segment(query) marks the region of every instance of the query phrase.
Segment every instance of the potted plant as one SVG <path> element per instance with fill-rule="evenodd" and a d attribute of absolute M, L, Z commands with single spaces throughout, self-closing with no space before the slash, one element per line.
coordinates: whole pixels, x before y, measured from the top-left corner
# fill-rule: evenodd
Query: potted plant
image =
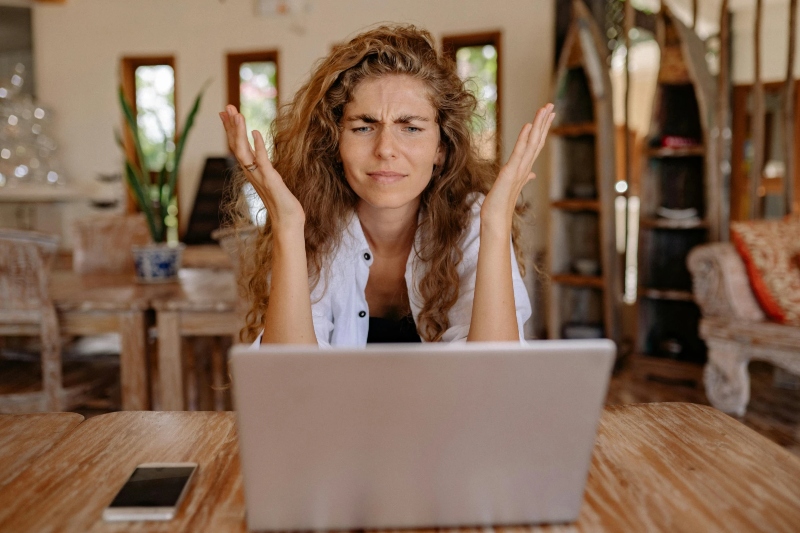
<path fill-rule="evenodd" d="M 153 243 L 145 246 L 134 246 L 132 250 L 136 267 L 137 280 L 144 282 L 162 282 L 175 280 L 180 266 L 181 254 L 185 245 L 167 242 L 167 219 L 171 216 L 169 207 L 174 203 L 179 168 L 188 135 L 193 126 L 205 88 L 201 89 L 194 101 L 186 120 L 182 132 L 177 132 L 174 144 L 165 134 L 163 165 L 158 171 L 154 172 L 147 168 L 137 120 L 132 108 L 120 86 L 118 97 L 125 119 L 125 126 L 133 147 L 132 153 L 125 148 L 121 135 L 117 134 L 117 141 L 125 155 L 125 177 L 140 210 L 144 213 Z"/>

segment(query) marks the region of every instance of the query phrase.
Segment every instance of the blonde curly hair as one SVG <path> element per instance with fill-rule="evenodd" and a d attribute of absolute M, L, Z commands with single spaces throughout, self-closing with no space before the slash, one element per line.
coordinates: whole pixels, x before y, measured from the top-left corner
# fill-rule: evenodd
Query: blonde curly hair
<path fill-rule="evenodd" d="M 425 341 L 438 341 L 449 326 L 448 312 L 458 299 L 459 277 L 456 268 L 463 258 L 458 243 L 470 220 L 471 193 L 487 193 L 497 173 L 497 162 L 481 159 L 472 139 L 470 124 L 476 109 L 476 100 L 457 75 L 453 61 L 438 51 L 430 33 L 410 25 L 383 25 L 360 34 L 345 44 L 336 46 L 315 68 L 310 79 L 282 109 L 271 127 L 274 144 L 272 163 L 305 211 L 305 243 L 311 289 L 319 282 L 321 269 L 339 244 L 346 225 L 359 199 L 346 181 L 339 156 L 340 123 L 345 105 L 351 101 L 355 89 L 362 80 L 392 75 L 405 75 L 422 81 L 428 88 L 428 95 L 435 111 L 445 158 L 421 196 L 420 248 L 415 251 L 428 268 L 419 285 L 419 293 L 424 304 L 417 319 L 417 330 Z M 268 216 L 265 225 L 259 228 L 242 258 L 241 277 L 250 306 L 241 335 L 243 340 L 253 340 L 262 328 L 270 292 L 269 283 L 272 261 L 272 229 Z M 232 214 L 243 213 L 241 191 L 247 180 L 240 171 L 233 181 L 234 203 Z M 518 262 L 524 273 L 518 241 L 520 220 L 518 211 L 512 233 Z M 245 216 L 237 216 L 237 224 L 249 223 Z"/>

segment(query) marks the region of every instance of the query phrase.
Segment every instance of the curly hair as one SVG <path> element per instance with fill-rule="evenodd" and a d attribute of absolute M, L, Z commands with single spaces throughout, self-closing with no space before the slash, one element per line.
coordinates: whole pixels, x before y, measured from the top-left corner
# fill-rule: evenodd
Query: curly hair
<path fill-rule="evenodd" d="M 418 333 L 427 341 L 438 341 L 449 326 L 448 312 L 457 301 L 459 288 L 457 267 L 463 256 L 458 244 L 470 220 L 472 193 L 487 193 L 497 173 L 497 163 L 480 158 L 470 132 L 470 122 L 476 110 L 476 100 L 457 75 L 453 61 L 438 51 L 430 33 L 410 25 L 383 25 L 360 34 L 345 44 L 339 45 L 316 66 L 309 80 L 281 110 L 272 127 L 273 140 L 272 163 L 305 211 L 305 242 L 311 288 L 320 282 L 321 270 L 339 244 L 347 223 L 359 199 L 345 179 L 339 154 L 340 123 L 345 105 L 352 100 L 356 86 L 362 81 L 392 75 L 404 75 L 423 81 L 435 112 L 445 159 L 440 170 L 436 171 L 420 198 L 420 248 L 413 251 L 428 266 L 419 286 L 419 295 L 424 304 L 417 319 Z M 272 227 L 268 218 L 255 237 L 255 246 L 246 251 L 241 274 L 251 306 L 241 335 L 242 339 L 253 339 L 261 329 L 269 298 L 269 277 L 272 261 Z M 519 212 L 512 231 L 518 263 L 523 267 L 518 246 Z M 241 190 L 245 177 L 239 172 L 233 190 Z"/>

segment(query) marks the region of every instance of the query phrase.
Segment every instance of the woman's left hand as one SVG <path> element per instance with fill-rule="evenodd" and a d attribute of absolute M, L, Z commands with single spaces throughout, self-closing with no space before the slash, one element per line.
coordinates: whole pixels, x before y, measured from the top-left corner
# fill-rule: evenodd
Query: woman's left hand
<path fill-rule="evenodd" d="M 481 215 L 482 224 L 490 224 L 500 231 L 510 230 L 513 215 L 517 200 L 525 184 L 535 178 L 532 166 L 544 145 L 548 130 L 555 116 L 553 104 L 549 103 L 537 112 L 533 122 L 523 126 L 511 155 L 506 164 L 501 168 L 496 180 L 486 197 L 482 206 Z"/>

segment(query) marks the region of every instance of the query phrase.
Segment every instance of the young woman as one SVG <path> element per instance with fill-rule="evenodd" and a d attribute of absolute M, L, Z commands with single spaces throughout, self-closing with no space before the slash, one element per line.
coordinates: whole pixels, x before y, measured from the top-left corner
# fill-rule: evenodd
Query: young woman
<path fill-rule="evenodd" d="M 321 346 L 364 346 L 366 342 L 441 341 L 519 341 L 531 308 L 514 254 L 519 252 L 511 237 L 518 235 L 516 203 L 523 186 L 535 177 L 531 170 L 554 116 L 551 103 L 539 110 L 532 122 L 523 126 L 508 162 L 501 168 L 478 157 L 469 129 L 477 102 L 457 76 L 453 62 L 437 52 L 431 34 L 411 26 L 380 26 L 336 47 L 320 64 L 274 123 L 274 150 L 270 161 L 261 133 L 253 131 L 254 151 L 248 141 L 244 118 L 232 105 L 220 114 L 231 150 L 244 170 L 243 175 L 263 200 L 268 214 L 266 225 L 259 229 L 245 269 L 251 305 L 245 331 L 251 338 L 260 331 L 262 343 L 317 343 Z"/>

